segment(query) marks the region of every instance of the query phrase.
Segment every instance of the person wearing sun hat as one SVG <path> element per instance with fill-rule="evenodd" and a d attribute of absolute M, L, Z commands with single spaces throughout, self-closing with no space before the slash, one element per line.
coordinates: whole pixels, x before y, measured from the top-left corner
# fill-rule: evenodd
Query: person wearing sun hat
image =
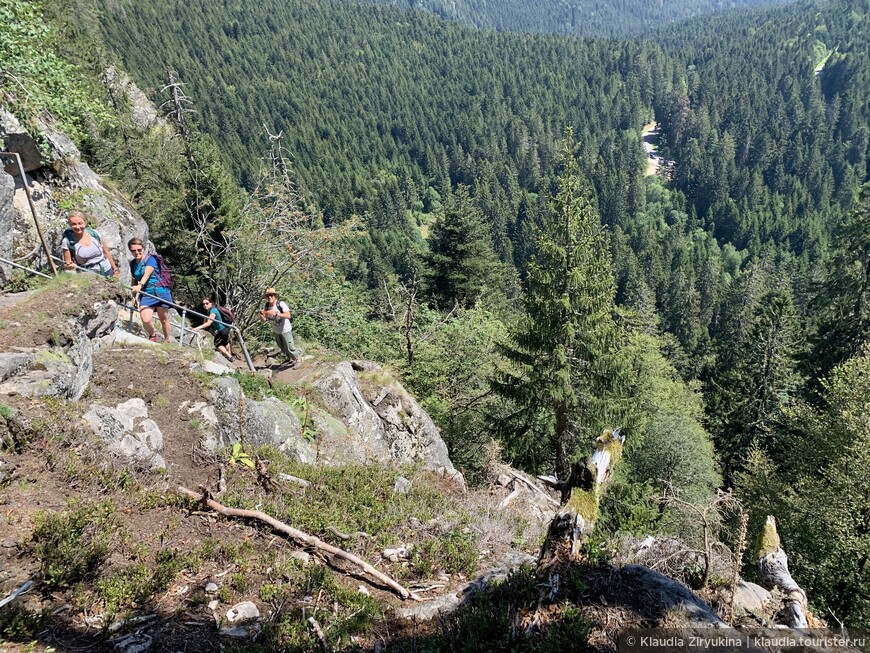
<path fill-rule="evenodd" d="M 275 288 L 270 287 L 265 290 L 264 295 L 266 302 L 264 309 L 260 311 L 261 321 L 273 321 L 272 327 L 276 342 L 287 362 L 296 370 L 301 364 L 301 352 L 295 347 L 292 331 L 292 313 L 286 303 L 278 300 L 278 295 Z"/>

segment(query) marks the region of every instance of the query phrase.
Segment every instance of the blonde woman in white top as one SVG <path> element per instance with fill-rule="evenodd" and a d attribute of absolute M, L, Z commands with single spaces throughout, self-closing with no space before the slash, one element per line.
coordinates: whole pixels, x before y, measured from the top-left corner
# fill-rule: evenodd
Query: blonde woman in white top
<path fill-rule="evenodd" d="M 119 270 L 105 242 L 97 231 L 87 226 L 86 216 L 81 211 L 71 211 L 68 216 L 69 228 L 64 231 L 61 243 L 61 250 L 66 270 L 84 269 L 96 272 L 105 277 L 119 278 Z"/>

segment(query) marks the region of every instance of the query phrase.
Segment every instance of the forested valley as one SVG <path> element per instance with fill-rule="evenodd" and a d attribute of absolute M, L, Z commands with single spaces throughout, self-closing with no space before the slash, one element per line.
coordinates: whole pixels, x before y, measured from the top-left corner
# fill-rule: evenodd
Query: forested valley
<path fill-rule="evenodd" d="M 598 37 L 625 37 L 641 33 L 655 27 L 714 12 L 742 7 L 750 7 L 776 3 L 754 0 L 723 2 L 698 0 L 669 3 L 660 2 L 649 3 L 626 0 L 615 2 L 566 2 L 550 0 L 532 3 L 510 0 L 497 3 L 489 3 L 479 0 L 373 0 L 385 4 L 422 9 L 438 16 L 482 28 L 518 32 L 540 32 Z"/>
<path fill-rule="evenodd" d="M 394 368 L 440 427 L 456 464 L 473 484 L 495 457 L 533 473 L 565 475 L 605 427 L 620 426 L 627 435 L 625 460 L 602 503 L 602 532 L 701 534 L 687 512 L 665 507 L 660 498 L 672 492 L 700 506 L 728 487 L 745 505 L 753 538 L 773 513 L 815 610 L 852 626 L 870 626 L 870 498 L 865 480 L 870 463 L 870 11 L 867 0 L 808 1 L 721 13 L 665 24 L 704 11 L 700 4 L 680 4 L 681 13 L 652 21 L 634 4 L 623 23 L 602 13 L 584 21 L 599 38 L 577 39 L 569 16 L 506 3 L 502 14 L 485 13 L 477 3 L 422 3 L 430 12 L 385 4 L 295 0 L 184 2 L 178 0 L 67 0 L 42 6 L 57 35 L 50 64 L 71 91 L 64 107 L 4 82 L 3 90 L 27 112 L 44 105 L 73 131 L 95 166 L 115 178 L 149 222 L 155 246 L 166 254 L 191 296 L 208 289 L 233 299 L 233 270 L 196 245 L 191 229 L 207 229 L 213 242 L 238 244 L 241 260 L 258 250 L 256 225 L 287 218 L 307 235 L 303 260 L 275 283 L 298 313 L 294 327 L 305 339 L 346 356 L 376 360 Z M 123 119 L 104 79 L 107 65 L 122 68 L 165 113 L 173 135 L 145 135 Z M 640 130 L 654 120 L 658 125 L 656 146 L 664 165 L 650 176 Z M 3 64 L 21 77 L 29 73 L 10 55 Z M 274 207 L 292 207 L 282 219 Z"/>

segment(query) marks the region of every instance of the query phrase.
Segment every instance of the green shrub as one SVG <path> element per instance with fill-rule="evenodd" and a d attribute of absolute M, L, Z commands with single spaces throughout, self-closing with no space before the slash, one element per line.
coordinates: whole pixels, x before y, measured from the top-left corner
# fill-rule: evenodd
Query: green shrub
<path fill-rule="evenodd" d="M 116 530 L 118 526 L 113 505 L 109 501 L 72 504 L 68 510 L 58 513 L 39 512 L 36 516 L 33 537 L 33 553 L 41 565 L 41 582 L 44 589 L 49 590 L 66 589 L 80 581 L 95 577 L 110 553 L 110 549 L 117 536 Z"/>
<path fill-rule="evenodd" d="M 414 546 L 411 555 L 410 563 L 414 574 L 420 577 L 430 577 L 440 570 L 449 574 L 458 573 L 469 575 L 475 571 L 478 558 L 476 547 L 476 539 L 472 534 L 456 531 L 451 531 L 439 537 L 433 538 Z"/>

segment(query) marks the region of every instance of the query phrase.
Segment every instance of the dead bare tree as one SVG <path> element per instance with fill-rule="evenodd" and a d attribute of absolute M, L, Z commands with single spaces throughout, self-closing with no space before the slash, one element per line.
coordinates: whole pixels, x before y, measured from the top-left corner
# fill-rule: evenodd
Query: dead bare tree
<path fill-rule="evenodd" d="M 665 506 L 678 507 L 696 516 L 702 528 L 703 550 L 696 552 L 703 556 L 704 562 L 702 576 L 696 589 L 703 589 L 709 581 L 714 547 L 718 540 L 717 534 L 724 515 L 742 512 L 742 505 L 730 490 L 726 491 L 717 490 L 716 495 L 704 503 L 695 503 L 681 498 L 679 491 L 668 482 L 665 482 L 665 491 L 659 501 Z"/>
<path fill-rule="evenodd" d="M 267 165 L 235 224 L 215 234 L 202 215 L 197 218 L 197 246 L 211 272 L 206 281 L 209 292 L 234 309 L 238 326 L 244 331 L 257 321 L 257 311 L 263 289 L 267 287 L 279 287 L 292 271 L 299 277 L 321 272 L 346 253 L 342 247 L 359 233 L 359 223 L 351 219 L 336 227 L 324 227 L 318 213 L 306 207 L 304 198 L 293 180 L 281 142 L 282 134 L 269 134 L 272 145 L 266 160 Z"/>

